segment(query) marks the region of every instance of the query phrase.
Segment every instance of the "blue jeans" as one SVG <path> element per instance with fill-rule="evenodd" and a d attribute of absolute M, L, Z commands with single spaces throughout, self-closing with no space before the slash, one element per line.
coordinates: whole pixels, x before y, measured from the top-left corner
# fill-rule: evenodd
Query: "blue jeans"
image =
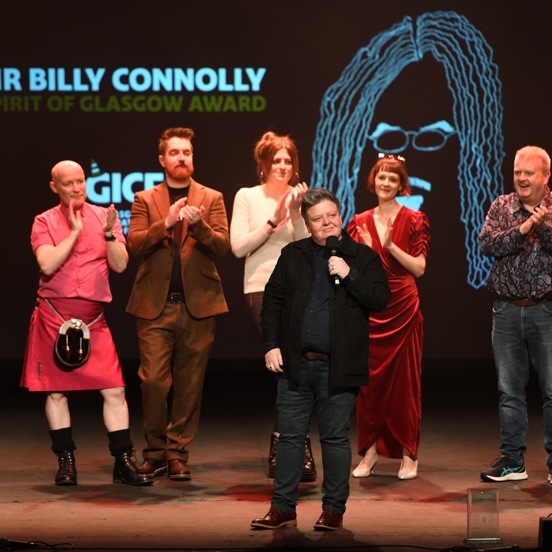
<path fill-rule="evenodd" d="M 276 455 L 275 489 L 271 505 L 275 508 L 290 513 L 295 512 L 298 495 L 298 487 L 302 473 L 305 455 L 305 439 L 309 431 L 310 421 L 315 408 L 317 413 L 324 474 L 324 480 L 322 486 L 323 500 L 322 508 L 342 515 L 345 511 L 345 504 L 349 495 L 349 479 L 352 457 L 349 436 L 351 414 L 355 405 L 358 388 L 331 388 L 330 383 L 329 363 L 301 359 L 301 381 L 297 384 L 281 377 L 278 384 L 278 426 L 280 435 Z"/>
<path fill-rule="evenodd" d="M 499 415 L 501 426 L 501 452 L 510 456 L 521 464 L 523 463 L 528 431 L 528 422 L 526 400 L 526 388 L 529 377 L 529 360 L 537 373 L 543 400 L 544 432 L 544 446 L 548 454 L 546 464 L 552 462 L 552 302 L 546 302 L 528 307 L 520 307 L 510 303 L 497 300 L 494 304 L 493 317 L 492 343 L 498 380 L 499 402 Z"/>

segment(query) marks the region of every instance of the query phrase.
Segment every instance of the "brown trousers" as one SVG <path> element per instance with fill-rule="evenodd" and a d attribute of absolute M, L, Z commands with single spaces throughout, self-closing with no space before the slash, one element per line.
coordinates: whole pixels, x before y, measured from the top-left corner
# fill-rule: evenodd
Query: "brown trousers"
<path fill-rule="evenodd" d="M 249 316 L 255 331 L 260 341 L 262 342 L 261 314 L 263 298 L 264 292 L 253 292 L 245 295 L 246 306 L 249 314 Z"/>
<path fill-rule="evenodd" d="M 195 319 L 189 313 L 185 304 L 177 304 L 167 303 L 161 315 L 155 320 L 138 319 L 137 324 L 138 341 L 141 361 L 139 375 L 142 381 L 141 387 L 144 424 L 144 433 L 147 445 L 143 452 L 143 457 L 157 460 L 181 459 L 187 463 L 189 454 L 185 447 L 195 438 L 199 423 L 204 377 L 214 337 L 215 318 Z M 173 390 L 172 405 L 169 419 L 167 401 L 171 387 Z"/>

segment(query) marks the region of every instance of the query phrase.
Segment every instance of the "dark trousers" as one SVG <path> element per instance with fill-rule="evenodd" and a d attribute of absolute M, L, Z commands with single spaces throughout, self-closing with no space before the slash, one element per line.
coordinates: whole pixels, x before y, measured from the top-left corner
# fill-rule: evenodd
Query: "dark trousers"
<path fill-rule="evenodd" d="M 544 446 L 548 454 L 546 461 L 547 465 L 552 466 L 552 302 L 547 302 L 527 307 L 521 307 L 504 301 L 496 300 L 493 309 L 493 325 L 492 338 L 494 357 L 498 379 L 499 401 L 499 414 L 501 426 L 501 452 L 513 458 L 523 465 L 529 427 L 528 422 L 526 398 L 526 388 L 529 380 L 530 364 L 537 372 L 543 400 L 544 438 Z"/>
<path fill-rule="evenodd" d="M 297 384 L 281 377 L 278 386 L 278 425 L 280 434 L 276 456 L 275 490 L 272 500 L 272 507 L 290 513 L 295 512 L 298 495 L 298 487 L 302 473 L 305 455 L 305 439 L 309 431 L 311 417 L 315 409 L 317 413 L 324 475 L 322 508 L 342 515 L 345 511 L 345 506 L 349 493 L 349 480 L 352 457 L 350 442 L 350 420 L 358 392 L 358 388 L 332 388 L 330 384 L 329 363 L 302 359 L 301 364 L 301 381 Z"/>

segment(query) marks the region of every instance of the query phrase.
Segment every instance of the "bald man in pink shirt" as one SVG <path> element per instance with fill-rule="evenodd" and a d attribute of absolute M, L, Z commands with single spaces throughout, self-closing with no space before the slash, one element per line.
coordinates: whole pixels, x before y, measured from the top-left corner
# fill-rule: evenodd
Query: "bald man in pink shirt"
<path fill-rule="evenodd" d="M 109 448 L 114 459 L 113 482 L 134 485 L 150 485 L 152 480 L 140 472 L 136 466 L 129 426 L 129 416 L 122 373 L 114 343 L 103 313 L 104 306 L 112 300 L 109 284 L 109 269 L 119 273 L 125 270 L 128 260 L 124 236 L 113 204 L 108 209 L 86 203 L 86 181 L 82 167 L 74 161 L 65 160 L 53 166 L 50 187 L 60 197 L 59 205 L 37 216 L 32 227 L 31 242 L 40 270 L 40 276 L 37 303 L 31 319 L 21 385 L 32 391 L 46 391 L 46 414 L 52 440 L 52 450 L 58 456 L 59 468 L 55 478 L 56 485 L 76 485 L 77 479 L 68 396 L 70 391 L 99 390 L 104 400 L 103 415 L 108 434 Z M 53 352 L 63 322 L 72 319 L 82 321 L 89 331 L 90 355 L 79 367 L 69 367 Z"/>

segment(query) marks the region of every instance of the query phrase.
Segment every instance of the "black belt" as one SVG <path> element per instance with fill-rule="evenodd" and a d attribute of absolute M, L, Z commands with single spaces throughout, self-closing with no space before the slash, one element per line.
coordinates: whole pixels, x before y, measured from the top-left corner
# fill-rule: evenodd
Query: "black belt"
<path fill-rule="evenodd" d="M 551 299 L 546 297 L 536 299 L 526 298 L 523 299 L 519 298 L 517 299 L 498 296 L 498 300 L 510 303 L 520 307 L 527 307 L 532 306 L 549 301 Z"/>
<path fill-rule="evenodd" d="M 317 360 L 325 362 L 329 362 L 330 358 L 331 357 L 327 354 L 321 353 L 313 351 L 309 351 L 302 353 L 302 357 L 308 360 Z"/>
<path fill-rule="evenodd" d="M 176 304 L 184 303 L 184 294 L 182 293 L 171 293 L 168 295 L 167 302 L 168 302 Z"/>

